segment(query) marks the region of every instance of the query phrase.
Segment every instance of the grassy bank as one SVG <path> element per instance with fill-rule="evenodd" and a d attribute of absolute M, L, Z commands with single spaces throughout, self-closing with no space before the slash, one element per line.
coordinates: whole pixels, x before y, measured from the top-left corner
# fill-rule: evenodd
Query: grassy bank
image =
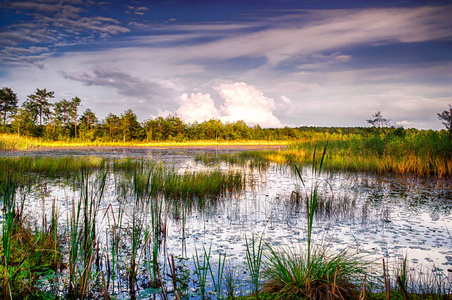
<path fill-rule="evenodd" d="M 452 141 L 447 132 L 425 131 L 411 133 L 402 131 L 383 131 L 368 136 L 356 135 L 324 134 L 290 144 L 286 150 L 273 151 L 269 150 L 263 151 L 246 151 L 235 156 L 221 159 L 239 163 L 248 159 L 270 161 L 285 164 L 296 163 L 311 164 L 314 152 L 328 143 L 328 149 L 325 159 L 324 168 L 330 170 L 342 170 L 379 173 L 390 172 L 401 174 L 413 174 L 421 176 L 427 176 L 448 177 L 452 176 Z M 201 158 L 201 160 L 208 160 L 213 158 Z"/>
<path fill-rule="evenodd" d="M 42 139 L 21 136 L 10 134 L 0 134 L 0 151 L 27 150 L 39 148 L 57 148 L 80 147 L 167 147 L 200 146 L 226 146 L 230 145 L 237 146 L 260 145 L 287 145 L 287 141 L 248 140 L 221 141 L 209 140 L 196 141 L 178 142 L 140 142 L 136 141 L 123 143 L 124 142 L 108 142 L 102 141 L 82 142 L 74 140 L 72 141 L 49 141 Z"/>

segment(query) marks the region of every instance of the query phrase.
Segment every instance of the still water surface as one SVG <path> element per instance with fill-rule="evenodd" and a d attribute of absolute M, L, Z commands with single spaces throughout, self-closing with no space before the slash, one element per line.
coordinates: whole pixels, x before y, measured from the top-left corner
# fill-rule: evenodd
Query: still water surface
<path fill-rule="evenodd" d="M 289 166 L 270 165 L 265 171 L 242 167 L 252 180 L 246 189 L 238 193 L 226 196 L 201 210 L 193 209 L 182 223 L 180 216 L 168 215 L 165 253 L 190 258 L 204 247 L 211 247 L 214 258 L 219 253 L 226 253 L 230 264 L 241 265 L 245 260 L 245 236 L 250 237 L 252 233 L 264 234 L 264 241 L 273 246 L 283 245 L 293 247 L 306 242 L 306 215 L 303 202 L 297 204 L 291 196 L 294 190 L 303 195 L 308 194 L 313 185 L 319 185 L 321 198 L 325 200 L 316 217 L 313 232 L 316 241 L 336 250 L 347 249 L 361 251 L 377 262 L 383 258 L 395 262 L 407 256 L 410 269 L 436 269 L 450 275 L 452 271 L 452 185 L 451 179 L 421 178 L 412 176 L 384 175 L 338 172 L 327 172 L 315 177 L 307 166 L 302 171 L 304 187 Z M 233 167 L 223 163 L 207 166 L 194 161 L 194 156 L 199 153 L 235 152 L 239 149 L 170 149 L 116 148 L 112 149 L 72 150 L 16 153 L 12 155 L 46 155 L 103 156 L 115 158 L 130 157 L 140 159 L 148 159 L 173 165 L 181 172 L 210 168 L 228 169 Z M 77 190 L 55 183 L 47 183 L 44 197 L 36 191 L 35 203 L 29 203 L 28 209 L 36 215 L 43 214 L 42 199 L 50 203 L 54 198 L 60 199 L 61 211 L 65 211 L 66 199 L 77 198 Z M 116 208 L 115 178 L 109 177 L 103 203 L 104 211 L 110 203 Z M 130 220 L 134 217 L 131 211 L 126 211 L 124 220 Z M 102 226 L 108 227 L 104 219 Z"/>

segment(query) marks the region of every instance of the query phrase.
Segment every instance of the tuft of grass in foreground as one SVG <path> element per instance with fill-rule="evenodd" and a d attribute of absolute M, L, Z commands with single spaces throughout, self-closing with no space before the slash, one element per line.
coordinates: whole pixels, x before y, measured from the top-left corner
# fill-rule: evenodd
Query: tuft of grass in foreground
<path fill-rule="evenodd" d="M 273 248 L 267 245 L 269 251 L 266 255 L 264 274 L 265 281 L 263 292 L 273 293 L 277 299 L 299 299 L 303 297 L 310 299 L 346 299 L 357 298 L 359 291 L 358 282 L 362 282 L 370 264 L 357 254 L 350 254 L 345 251 L 337 253 L 332 253 L 325 246 L 313 244 L 312 233 L 314 222 L 314 216 L 318 208 L 318 194 L 319 182 L 316 182 L 304 196 L 297 192 L 293 193 L 305 202 L 307 224 L 306 231 L 307 239 L 305 247 L 302 247 L 296 252 L 289 248 Z M 327 144 L 325 144 L 320 158 L 316 157 L 315 147 L 312 159 L 312 174 L 315 179 L 321 174 L 326 154 Z M 302 177 L 299 168 L 295 166 L 295 170 L 302 185 L 306 188 Z"/>
<path fill-rule="evenodd" d="M 344 251 L 337 253 L 333 253 L 323 246 L 317 246 L 312 247 L 309 253 L 304 247 L 294 251 L 288 247 L 276 248 L 268 247 L 270 252 L 266 254 L 266 262 L 263 277 L 266 282 L 264 285 L 263 292 L 273 294 L 276 299 L 328 299 L 333 298 L 357 299 L 360 292 L 358 283 L 363 281 L 364 276 L 368 269 L 369 264 L 364 261 L 362 257 L 356 254 L 351 254 Z"/>

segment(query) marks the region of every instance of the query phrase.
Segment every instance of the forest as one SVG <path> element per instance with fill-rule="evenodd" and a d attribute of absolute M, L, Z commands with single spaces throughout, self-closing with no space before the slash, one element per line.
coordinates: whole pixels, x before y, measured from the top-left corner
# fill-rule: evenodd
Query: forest
<path fill-rule="evenodd" d="M 35 93 L 28 95 L 27 100 L 18 108 L 18 97 L 11 88 L 4 87 L 0 91 L 0 133 L 15 134 L 26 137 L 41 138 L 48 141 L 112 142 L 182 142 L 207 140 L 218 141 L 256 140 L 279 141 L 288 141 L 305 139 L 316 133 L 339 134 L 368 134 L 377 130 L 400 135 L 405 129 L 386 126 L 383 121 L 387 121 L 377 114 L 377 121 L 367 120 L 374 127 L 350 127 L 340 128 L 332 127 L 262 128 L 258 125 L 249 126 L 243 121 L 237 121 L 230 123 L 224 123 L 217 119 L 211 119 L 207 121 L 190 123 L 185 122 L 176 115 L 153 117 L 142 122 L 138 121 L 135 113 L 130 109 L 126 109 L 120 116 L 110 113 L 103 119 L 99 119 L 94 111 L 89 108 L 80 113 L 81 99 L 75 96 L 70 100 L 62 99 L 51 104 L 50 100 L 54 98 L 54 92 L 46 89 L 37 89 Z M 416 128 L 408 130 L 412 132 L 417 132 Z"/>

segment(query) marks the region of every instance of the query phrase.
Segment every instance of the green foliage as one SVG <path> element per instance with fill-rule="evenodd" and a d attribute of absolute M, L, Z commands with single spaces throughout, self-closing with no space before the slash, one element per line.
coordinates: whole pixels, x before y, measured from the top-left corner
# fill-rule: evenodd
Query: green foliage
<path fill-rule="evenodd" d="M 3 87 L 0 91 L 0 114 L 2 121 L 3 125 L 6 125 L 7 120 L 16 113 L 18 100 L 17 95 L 13 92 L 11 88 L 5 87 Z"/>
<path fill-rule="evenodd" d="M 23 104 L 23 108 L 29 111 L 35 120 L 39 118 L 39 125 L 43 125 L 43 121 L 49 118 L 51 114 L 51 109 L 53 105 L 49 102 L 48 98 L 54 98 L 54 91 L 48 91 L 45 89 L 37 89 L 35 93 L 28 95 L 27 101 Z"/>
<path fill-rule="evenodd" d="M 263 234 L 259 237 L 258 241 L 254 234 L 253 234 L 249 243 L 245 235 L 246 255 L 246 259 L 251 278 L 251 282 L 253 286 L 253 292 L 256 300 L 259 300 L 260 286 L 261 271 L 264 248 L 263 239 Z"/>

